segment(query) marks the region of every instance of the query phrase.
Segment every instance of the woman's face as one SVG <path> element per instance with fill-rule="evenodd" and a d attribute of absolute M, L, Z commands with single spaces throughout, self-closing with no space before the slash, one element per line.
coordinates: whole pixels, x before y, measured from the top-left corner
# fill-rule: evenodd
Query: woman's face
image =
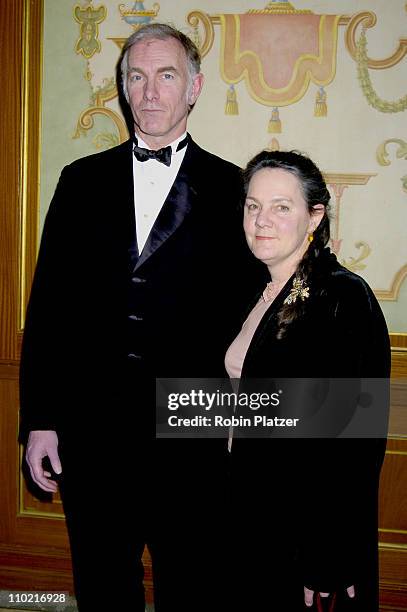
<path fill-rule="evenodd" d="M 247 242 L 254 255 L 271 268 L 277 266 L 284 270 L 286 265 L 291 275 L 308 247 L 308 235 L 318 226 L 323 214 L 323 206 L 318 204 L 315 208 L 315 214 L 310 215 L 306 203 L 302 194 L 299 181 L 294 175 L 287 171 L 275 168 L 263 168 L 255 173 L 250 181 L 244 209 L 244 228 Z"/>

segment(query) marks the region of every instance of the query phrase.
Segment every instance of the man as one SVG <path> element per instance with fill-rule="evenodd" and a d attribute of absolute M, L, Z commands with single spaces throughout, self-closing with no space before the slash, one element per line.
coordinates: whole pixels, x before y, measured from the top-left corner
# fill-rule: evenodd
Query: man
<path fill-rule="evenodd" d="M 95 609 L 144 610 L 142 553 L 146 543 L 152 556 L 156 611 L 221 610 L 226 605 L 215 593 L 225 580 L 228 517 L 225 513 L 225 441 L 207 440 L 154 440 L 155 377 L 222 376 L 225 347 L 235 331 L 232 323 L 245 289 L 239 281 L 241 269 L 246 263 L 237 210 L 240 193 L 240 175 L 237 167 L 200 149 L 186 133 L 187 118 L 203 87 L 198 49 L 186 36 L 165 24 L 150 24 L 133 33 L 124 46 L 122 64 L 123 89 L 134 119 L 134 138 L 117 147 L 75 162 L 64 168 L 47 216 L 26 320 L 21 367 L 22 437 L 28 437 L 26 457 L 33 480 L 45 491 L 55 492 L 59 480 L 69 532 L 78 605 L 81 612 Z M 47 457 L 53 470 L 42 465 Z"/>

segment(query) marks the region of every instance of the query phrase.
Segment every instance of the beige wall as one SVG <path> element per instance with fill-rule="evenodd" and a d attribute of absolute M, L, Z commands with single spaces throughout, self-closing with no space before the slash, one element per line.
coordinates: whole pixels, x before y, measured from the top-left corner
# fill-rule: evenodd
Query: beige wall
<path fill-rule="evenodd" d="M 243 80 L 235 85 L 239 110 L 239 115 L 225 115 L 227 85 L 222 78 L 220 69 L 221 25 L 215 22 L 213 45 L 201 63 L 206 79 L 204 90 L 190 118 L 190 132 L 200 145 L 243 166 L 253 154 L 266 147 L 295 148 L 307 152 L 320 166 L 330 179 L 333 202 L 333 228 L 338 258 L 367 279 L 380 298 L 391 331 L 407 332 L 407 239 L 407 184 L 403 187 L 402 178 L 407 175 L 407 134 L 403 98 L 406 94 L 407 56 L 399 61 L 383 61 L 380 69 L 367 68 L 373 88 L 380 99 L 399 103 L 389 113 L 372 107 L 363 92 L 357 74 L 357 65 L 345 43 L 348 24 L 338 25 L 337 33 L 336 69 L 331 83 L 325 87 L 327 98 L 327 117 L 315 117 L 314 112 L 317 84 L 311 81 L 304 94 L 297 102 L 280 107 L 281 133 L 267 132 L 272 108 L 253 99 Z M 94 128 L 77 133 L 76 128 L 79 115 L 96 102 L 90 98 L 99 90 L 108 91 L 119 52 L 119 43 L 109 39 L 125 39 L 133 30 L 122 18 L 116 1 L 93 2 L 94 9 L 105 6 L 106 16 L 98 27 L 101 50 L 88 59 L 74 50 L 80 34 L 80 25 L 74 18 L 74 5 L 87 5 L 69 0 L 45 0 L 44 27 L 44 63 L 42 91 L 41 205 L 40 226 L 62 166 L 72 160 L 118 142 L 120 138 L 118 127 L 106 113 L 118 112 L 117 99 L 95 103 L 107 110 L 96 111 Z M 377 16 L 377 24 L 366 30 L 368 56 L 376 60 L 385 60 L 393 55 L 407 31 L 407 13 L 404 0 L 319 0 L 295 0 L 295 9 L 311 9 L 314 13 L 352 16 L 361 11 L 370 11 Z M 187 22 L 187 14 L 196 9 L 211 16 L 227 13 L 245 13 L 250 9 L 261 9 L 265 6 L 242 0 L 202 0 L 198 3 L 182 0 L 175 2 L 162 0 L 156 20 L 169 21 L 194 37 L 194 30 Z M 377 155 L 387 140 L 395 141 L 387 144 L 388 160 Z M 145 10 L 153 9 L 153 2 L 144 2 Z M 199 24 L 199 35 L 204 40 L 205 29 Z M 356 40 L 361 35 L 362 23 L 356 30 Z M 285 58 L 281 56 L 280 65 L 284 66 Z"/>

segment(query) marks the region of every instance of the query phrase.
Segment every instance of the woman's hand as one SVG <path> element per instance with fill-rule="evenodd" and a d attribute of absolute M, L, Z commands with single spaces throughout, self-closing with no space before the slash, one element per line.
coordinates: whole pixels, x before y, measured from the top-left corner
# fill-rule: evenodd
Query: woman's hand
<path fill-rule="evenodd" d="M 313 605 L 313 601 L 314 591 L 305 587 L 304 588 L 304 598 L 305 604 L 307 607 L 311 607 Z M 354 598 L 355 596 L 355 589 L 354 584 L 346 589 L 347 593 L 350 598 Z M 321 597 L 328 597 L 330 593 L 323 592 L 319 593 Z"/>

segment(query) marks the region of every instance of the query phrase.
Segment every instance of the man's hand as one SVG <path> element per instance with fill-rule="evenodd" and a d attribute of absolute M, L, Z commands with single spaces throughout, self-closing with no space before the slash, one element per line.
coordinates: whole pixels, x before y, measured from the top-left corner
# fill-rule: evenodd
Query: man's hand
<path fill-rule="evenodd" d="M 51 479 L 51 473 L 43 469 L 42 459 L 48 456 L 52 468 L 56 474 L 62 473 L 62 469 L 58 453 L 58 438 L 56 432 L 51 430 L 36 430 L 30 432 L 27 445 L 26 454 L 26 460 L 28 464 L 33 481 L 42 489 L 47 492 L 55 493 L 57 490 L 57 483 Z"/>
<path fill-rule="evenodd" d="M 304 587 L 304 598 L 305 604 L 307 607 L 311 607 L 313 605 L 313 601 L 314 591 L 309 589 L 306 587 Z M 350 598 L 354 598 L 355 596 L 355 591 L 354 584 L 346 589 L 347 593 Z M 320 596 L 323 597 L 328 597 L 330 593 L 320 592 Z"/>

